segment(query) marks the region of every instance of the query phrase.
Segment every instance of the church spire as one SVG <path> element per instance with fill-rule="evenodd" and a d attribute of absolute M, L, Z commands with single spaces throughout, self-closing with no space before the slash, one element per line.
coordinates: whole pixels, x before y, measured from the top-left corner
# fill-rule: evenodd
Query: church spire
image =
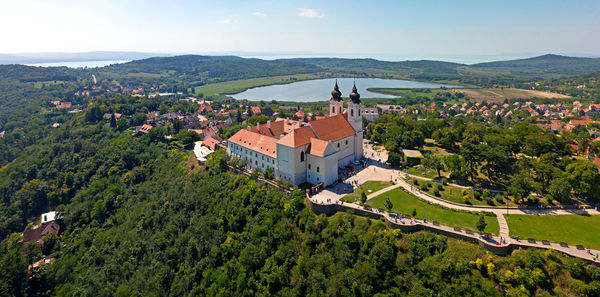
<path fill-rule="evenodd" d="M 360 104 L 361 103 L 360 99 L 360 95 L 357 90 L 355 82 L 354 81 L 353 89 L 352 87 L 352 91 L 349 95 L 350 98 L 352 102 L 356 104 Z"/>
<path fill-rule="evenodd" d="M 332 97 L 331 100 L 339 101 L 343 100 L 341 98 L 342 95 L 341 90 L 340 92 L 337 82 L 337 78 L 336 80 L 333 91 L 331 93 Z"/>

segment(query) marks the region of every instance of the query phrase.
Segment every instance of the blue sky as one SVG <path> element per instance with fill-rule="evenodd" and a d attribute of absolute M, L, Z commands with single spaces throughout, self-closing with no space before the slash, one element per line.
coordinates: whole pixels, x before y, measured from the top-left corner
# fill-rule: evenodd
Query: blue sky
<path fill-rule="evenodd" d="M 76 0 L 0 0 L 0 53 L 47 52 L 75 52 L 99 50 L 174 53 L 283 53 L 337 56 L 376 57 L 394 60 L 507 56 L 524 56 L 547 53 L 591 55 L 600 56 L 600 1 L 407 1 L 288 1 L 282 0 L 212 1 L 98 0 L 94 1 Z"/>

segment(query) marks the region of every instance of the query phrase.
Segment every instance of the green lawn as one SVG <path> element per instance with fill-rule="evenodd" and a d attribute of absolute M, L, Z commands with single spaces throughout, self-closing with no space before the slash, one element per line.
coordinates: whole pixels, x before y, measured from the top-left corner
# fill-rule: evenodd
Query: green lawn
<path fill-rule="evenodd" d="M 402 213 L 408 215 L 412 214 L 413 209 L 416 209 L 416 218 L 421 219 L 425 218 L 429 221 L 437 221 L 441 224 L 453 227 L 459 227 L 465 229 L 476 230 L 476 224 L 480 215 L 467 212 L 448 209 L 435 205 L 430 204 L 410 194 L 399 188 L 397 188 L 367 201 L 367 204 L 373 207 L 384 209 L 385 196 L 388 196 L 393 205 L 393 211 Z M 484 216 L 487 223 L 488 224 L 484 232 L 499 234 L 499 225 L 495 216 Z"/>
<path fill-rule="evenodd" d="M 510 215 L 505 217 L 508 223 L 511 237 L 518 236 L 524 239 L 531 238 L 539 240 L 548 240 L 552 242 L 565 242 L 574 245 L 580 244 L 595 249 L 600 249 L 600 216 L 562 215 Z"/>
<path fill-rule="evenodd" d="M 406 170 L 407 173 L 417 176 L 419 176 L 427 178 L 437 178 L 438 176 L 437 171 L 435 170 L 425 168 L 421 165 L 416 165 L 418 166 L 411 167 Z"/>
<path fill-rule="evenodd" d="M 367 196 L 370 194 L 387 187 L 388 187 L 394 184 L 389 181 L 367 181 L 361 185 L 352 192 L 342 197 L 342 200 L 346 202 L 351 202 L 351 203 L 355 201 L 355 199 L 359 200 L 363 191 Z M 371 190 L 371 192 L 368 191 Z"/>
<path fill-rule="evenodd" d="M 418 188 L 422 190 L 421 185 L 429 183 L 430 185 L 426 191 L 430 195 L 438 197 L 445 200 L 453 202 L 462 204 L 479 205 L 484 205 L 501 206 L 506 204 L 496 201 L 494 194 L 490 197 L 492 204 L 489 204 L 484 198 L 476 199 L 474 198 L 471 190 L 468 189 L 468 202 L 464 198 L 463 192 L 463 188 L 458 187 L 450 185 L 442 186 L 443 191 L 438 190 L 439 196 L 435 195 L 435 191 L 441 183 L 432 181 L 428 181 L 418 180 L 418 185 L 415 185 L 415 180 L 414 178 L 410 180 L 410 183 L 414 185 Z"/>

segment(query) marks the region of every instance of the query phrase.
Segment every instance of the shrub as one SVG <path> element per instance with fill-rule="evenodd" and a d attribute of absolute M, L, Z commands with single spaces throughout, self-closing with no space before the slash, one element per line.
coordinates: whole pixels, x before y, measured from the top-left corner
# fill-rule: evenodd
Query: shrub
<path fill-rule="evenodd" d="M 441 181 L 442 185 L 447 186 L 448 184 L 447 180 L 445 179 L 447 178 L 442 178 Z"/>
<path fill-rule="evenodd" d="M 482 193 L 480 191 L 474 190 L 473 191 L 473 197 L 478 200 L 481 200 L 482 196 Z"/>
<path fill-rule="evenodd" d="M 487 200 L 487 198 L 491 197 L 491 194 L 489 190 L 488 189 L 484 189 L 482 193 L 482 197 Z"/>
<path fill-rule="evenodd" d="M 440 193 L 438 189 L 434 189 L 433 194 L 438 197 L 440 196 Z"/>
<path fill-rule="evenodd" d="M 414 182 L 414 185 L 418 186 L 419 184 L 419 183 L 418 179 L 414 179 L 413 184 Z"/>
<path fill-rule="evenodd" d="M 438 191 L 443 191 L 444 189 L 443 185 L 441 184 L 437 184 L 436 187 Z"/>
<path fill-rule="evenodd" d="M 502 196 L 500 194 L 496 194 L 495 197 L 496 202 L 501 203 L 499 204 L 503 203 L 503 199 L 504 200 Z"/>
<path fill-rule="evenodd" d="M 485 199 L 487 204 L 491 206 L 494 206 L 495 204 L 493 199 L 489 197 Z"/>
<path fill-rule="evenodd" d="M 427 191 L 428 189 L 428 185 L 426 184 L 422 184 L 420 187 L 421 190 L 423 191 Z"/>

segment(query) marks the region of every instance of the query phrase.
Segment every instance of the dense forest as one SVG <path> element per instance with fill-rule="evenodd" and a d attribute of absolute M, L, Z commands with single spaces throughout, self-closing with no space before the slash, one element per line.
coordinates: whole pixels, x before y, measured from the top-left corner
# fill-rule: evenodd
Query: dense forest
<path fill-rule="evenodd" d="M 389 228 L 383 222 L 344 214 L 328 217 L 316 215 L 306 208 L 302 194 L 299 190 L 289 195 L 259 185 L 248 177 L 228 172 L 223 152 L 212 154 L 204 167 L 188 162 L 188 152 L 152 133 L 142 136 L 132 136 L 126 126 L 118 127 L 85 116 L 93 107 L 77 115 L 12 163 L 0 170 L 2 242 L 0 246 L 0 296 L 194 296 L 271 295 L 286 296 L 433 296 L 518 296 L 554 294 L 600 295 L 600 268 L 550 251 L 518 250 L 509 257 L 491 256 L 479 246 L 428 233 L 404 234 Z M 19 243 L 19 231 L 40 213 L 51 209 L 63 211 L 62 236 L 49 238 L 40 246 Z M 49 254 L 57 259 L 52 264 L 28 271 L 27 265 Z M 114 109 L 131 98 L 117 98 L 104 101 L 101 108 Z M 143 109 L 145 103 L 139 102 L 136 108 Z"/>
<path fill-rule="evenodd" d="M 260 185 L 253 178 L 228 172 L 224 151 L 213 153 L 204 166 L 191 160 L 189 148 L 194 138 L 176 125 L 157 126 L 144 135 L 136 135 L 133 128 L 143 123 L 149 111 L 194 111 L 198 106 L 186 101 L 102 95 L 94 98 L 92 105 L 73 94 L 89 83 L 91 74 L 112 73 L 117 77 L 131 73 L 133 78 L 151 82 L 196 83 L 288 73 L 319 71 L 325 66 L 295 61 L 267 61 L 229 57 L 209 59 L 193 56 L 144 60 L 106 68 L 83 70 L 0 65 L 0 130 L 6 132 L 0 140 L 0 296 L 248 296 L 252 295 L 301 296 L 572 296 L 600 296 L 600 268 L 552 251 L 518 250 L 505 257 L 494 256 L 475 245 L 424 232 L 404 234 L 379 221 L 342 213 L 331 216 L 316 215 L 305 206 L 303 193 L 296 189 L 289 195 Z M 472 172 L 520 185 L 538 185 L 528 191 L 570 190 L 595 194 L 600 181 L 590 179 L 588 162 L 573 162 L 566 153 L 568 142 L 527 123 L 513 126 L 497 122 L 493 125 L 450 119 L 446 120 L 385 116 L 368 125 L 367 136 L 397 154 L 404 148 L 421 148 L 426 138 L 432 138 L 450 151 L 462 153 L 441 161 L 458 180 L 473 180 Z M 53 210 L 62 212 L 60 236 L 48 235 L 42 244 L 21 243 L 21 233 L 39 223 L 40 214 Z M 75 114 L 51 108 L 50 100 L 69 100 L 83 108 Z M 438 76 L 453 65 L 425 61 L 401 67 L 439 67 Z M 45 257 L 55 258 L 54 263 L 31 269 L 27 266 Z M 117 121 L 102 119 L 104 113 L 121 113 L 125 116 Z M 425 71 L 409 71 L 414 75 L 427 75 Z M 532 157 L 517 161 L 515 155 Z M 439 103 L 450 98 L 431 98 Z M 565 181 L 553 186 L 552 179 Z M 256 116 L 249 121 L 267 120 Z"/>
<path fill-rule="evenodd" d="M 572 158 L 571 144 L 577 140 L 579 144 L 578 150 L 591 154 L 600 153 L 600 143 L 593 143 L 590 134 L 586 131 L 577 134 L 565 131 L 558 135 L 549 130 L 545 131 L 535 125 L 525 122 L 497 123 L 495 117 L 487 123 L 481 123 L 475 120 L 461 118 L 437 119 L 435 115 L 424 120 L 404 116 L 384 115 L 368 125 L 366 135 L 370 140 L 383 145 L 390 153 L 388 161 L 391 165 L 398 166 L 402 158 L 402 149 L 423 149 L 426 138 L 431 138 L 439 145 L 452 153 L 446 156 L 436 156 L 426 153 L 423 165 L 435 170 L 444 170 L 450 173 L 450 178 L 458 182 L 479 185 L 484 185 L 509 191 L 514 197 L 514 202 L 536 204 L 537 201 L 529 199 L 530 194 L 535 193 L 540 197 L 544 197 L 564 203 L 570 203 L 571 191 L 581 197 L 585 197 L 594 202 L 600 201 L 600 177 L 596 166 L 588 160 Z"/>

